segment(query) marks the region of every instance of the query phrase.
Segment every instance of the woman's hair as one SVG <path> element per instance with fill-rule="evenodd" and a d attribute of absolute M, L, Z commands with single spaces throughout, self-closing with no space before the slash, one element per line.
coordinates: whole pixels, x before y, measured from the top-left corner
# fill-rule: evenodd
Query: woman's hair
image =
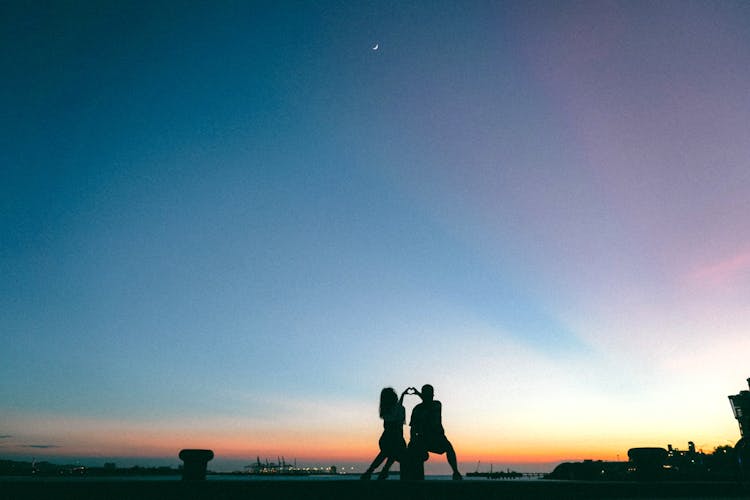
<path fill-rule="evenodd" d="M 381 418 L 389 411 L 394 407 L 398 400 L 398 396 L 393 388 L 388 387 L 381 390 L 380 399 L 379 413 Z"/>

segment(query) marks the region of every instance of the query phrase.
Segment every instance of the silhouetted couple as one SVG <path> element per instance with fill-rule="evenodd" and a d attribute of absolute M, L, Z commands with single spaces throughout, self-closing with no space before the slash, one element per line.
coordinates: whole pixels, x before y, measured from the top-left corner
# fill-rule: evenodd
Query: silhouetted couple
<path fill-rule="evenodd" d="M 442 407 L 440 401 L 434 400 L 434 388 L 427 383 L 419 393 L 413 386 L 404 390 L 399 398 L 393 388 L 383 388 L 380 397 L 380 415 L 384 423 L 384 431 L 379 440 L 380 451 L 368 469 L 362 474 L 361 479 L 369 479 L 376 468 L 385 460 L 386 463 L 378 475 L 378 479 L 386 479 L 391 466 L 396 461 L 400 461 L 402 479 L 423 479 L 423 464 L 429 457 L 429 452 L 445 455 L 453 471 L 453 479 L 458 480 L 463 479 L 457 468 L 456 454 L 443 429 L 441 413 Z M 418 395 L 422 400 L 413 410 L 410 421 L 410 440 L 408 448 L 403 437 L 403 426 L 405 422 L 405 410 L 403 406 L 403 397 L 408 394 Z"/>

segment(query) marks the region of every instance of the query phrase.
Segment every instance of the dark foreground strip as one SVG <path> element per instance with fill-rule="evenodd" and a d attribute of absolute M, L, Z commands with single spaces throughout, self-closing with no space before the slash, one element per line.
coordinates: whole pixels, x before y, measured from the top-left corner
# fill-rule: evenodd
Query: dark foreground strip
<path fill-rule="evenodd" d="M 328 500 L 337 499 L 372 500 L 524 499 L 663 498 L 746 498 L 750 499 L 750 491 L 737 483 L 674 482 L 664 483 L 544 481 L 465 481 L 459 482 L 430 480 L 419 482 L 398 481 L 370 482 L 340 480 L 332 481 L 196 481 L 109 481 L 99 480 L 61 481 L 36 478 L 31 480 L 0 481 L 0 500 L 21 500 L 52 499 L 59 500 L 127 499 L 138 500 L 192 500 L 207 499 L 246 500 Z"/>

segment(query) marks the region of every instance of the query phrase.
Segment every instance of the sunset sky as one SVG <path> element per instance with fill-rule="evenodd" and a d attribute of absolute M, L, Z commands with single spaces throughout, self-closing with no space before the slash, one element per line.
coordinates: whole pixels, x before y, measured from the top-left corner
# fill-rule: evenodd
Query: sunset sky
<path fill-rule="evenodd" d="M 377 454 L 379 390 L 432 383 L 443 406 L 444 425 L 465 471 L 481 463 L 542 469 L 565 459 L 623 459 L 631 446 L 695 445 L 707 451 L 740 438 L 726 395 L 745 389 L 750 363 L 750 2 L 574 2 L 156 2 L 16 2 L 0 6 L 0 278 L 0 458 L 67 457 L 175 459 L 181 447 L 211 447 L 219 464 L 245 464 L 257 456 L 320 464 L 366 462 Z"/>

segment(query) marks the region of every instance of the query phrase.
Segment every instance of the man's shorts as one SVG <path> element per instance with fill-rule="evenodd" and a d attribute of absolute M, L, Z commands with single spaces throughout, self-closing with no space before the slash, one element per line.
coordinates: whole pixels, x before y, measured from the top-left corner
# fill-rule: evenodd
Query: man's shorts
<path fill-rule="evenodd" d="M 451 446 L 446 436 L 443 433 L 442 435 L 426 436 L 420 437 L 418 447 L 427 451 L 438 454 L 444 454 Z"/>

